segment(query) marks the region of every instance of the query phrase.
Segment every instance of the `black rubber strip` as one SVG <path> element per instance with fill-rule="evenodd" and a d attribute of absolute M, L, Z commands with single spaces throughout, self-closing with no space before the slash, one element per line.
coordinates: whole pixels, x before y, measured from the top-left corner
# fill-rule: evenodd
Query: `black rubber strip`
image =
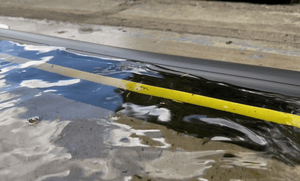
<path fill-rule="evenodd" d="M 89 54 L 90 55 L 104 55 L 112 57 L 128 59 L 154 64 L 172 70 L 178 71 L 216 81 L 224 82 L 248 88 L 287 95 L 300 97 L 300 72 L 287 70 L 263 67 L 211 60 L 161 54 L 142 51 L 119 48 L 103 45 L 84 42 L 48 36 L 3 29 L 0 29 L 0 39 L 5 40 L 9 40 L 22 43 L 35 44 L 40 44 L 64 47 L 72 51 Z"/>

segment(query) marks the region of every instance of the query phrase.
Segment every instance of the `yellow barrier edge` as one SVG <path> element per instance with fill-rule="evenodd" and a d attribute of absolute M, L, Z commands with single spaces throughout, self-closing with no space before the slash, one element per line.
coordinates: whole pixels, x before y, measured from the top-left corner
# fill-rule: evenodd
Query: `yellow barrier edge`
<path fill-rule="evenodd" d="M 281 112 L 264 108 L 261 108 L 233 102 L 223 100 L 180 91 L 164 88 L 143 84 L 125 80 L 118 79 L 90 73 L 74 69 L 52 64 L 44 63 L 42 64 L 31 67 L 33 67 L 46 71 L 70 77 L 107 85 L 122 89 L 147 95 L 159 97 L 176 101 L 177 102 L 182 102 L 205 107 L 227 112 L 233 113 L 262 120 L 276 123 L 281 124 L 293 126 L 300 128 L 300 116 L 288 113 Z M 22 63 L 32 61 L 28 59 L 18 57 L 10 56 L 14 58 L 4 58 L 3 60 L 15 63 Z"/>

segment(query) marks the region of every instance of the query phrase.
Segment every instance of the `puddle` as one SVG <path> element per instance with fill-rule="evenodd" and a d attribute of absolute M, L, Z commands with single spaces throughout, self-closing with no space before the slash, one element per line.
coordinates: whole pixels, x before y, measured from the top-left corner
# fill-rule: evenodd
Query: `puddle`
<path fill-rule="evenodd" d="M 61 47 L 49 47 L 26 45 L 5 41 L 0 41 L 0 111 L 0 177 L 4 180 L 298 180 L 299 175 L 300 151 L 299 128 L 268 122 L 231 113 L 220 111 L 133 92 L 126 90 L 83 80 L 77 77 L 68 77 L 31 67 L 37 65 L 50 64 L 74 69 L 95 74 L 202 95 L 259 107 L 300 115 L 299 98 L 248 89 L 221 82 L 216 82 L 178 72 L 163 69 L 154 65 L 128 60 L 105 57 L 92 57 L 69 52 Z M 22 64 L 6 62 L 4 54 L 33 60 Z M 30 124 L 28 119 L 39 117 L 37 124 Z"/>

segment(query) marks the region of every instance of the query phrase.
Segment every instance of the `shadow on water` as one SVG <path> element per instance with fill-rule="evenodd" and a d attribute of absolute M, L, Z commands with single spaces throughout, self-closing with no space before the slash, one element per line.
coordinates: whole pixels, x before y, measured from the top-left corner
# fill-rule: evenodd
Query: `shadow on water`
<path fill-rule="evenodd" d="M 125 104 L 118 109 L 120 113 L 135 117 L 158 124 L 164 125 L 171 129 L 203 139 L 229 142 L 257 151 L 264 152 L 266 155 L 282 161 L 290 165 L 299 164 L 300 162 L 299 156 L 300 142 L 299 136 L 300 134 L 300 130 L 294 127 L 268 122 L 230 113 L 215 110 L 183 103 L 179 103 L 164 99 L 147 96 L 131 92 L 132 93 L 125 91 L 122 95 Z M 158 111 L 164 109 L 170 111 L 170 118 L 166 121 L 159 120 L 159 117 L 151 114 L 154 110 Z M 283 108 L 277 105 L 278 100 L 271 101 L 272 98 L 266 99 L 269 107 L 276 107 L 281 110 Z M 144 114 L 140 114 L 141 107 L 147 110 Z M 283 104 L 288 105 L 288 103 L 280 102 Z M 297 104 L 297 109 L 300 107 Z M 243 98 L 247 97 L 245 94 Z"/>

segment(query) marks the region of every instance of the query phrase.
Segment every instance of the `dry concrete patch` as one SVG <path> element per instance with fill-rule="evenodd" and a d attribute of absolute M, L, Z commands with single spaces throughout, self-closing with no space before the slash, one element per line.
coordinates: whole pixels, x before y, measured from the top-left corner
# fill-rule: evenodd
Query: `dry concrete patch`
<path fill-rule="evenodd" d="M 131 25 L 135 25 L 139 27 L 153 29 L 160 29 L 184 33 L 200 34 L 216 36 L 229 37 L 252 40 L 260 40 L 278 42 L 299 43 L 300 38 L 298 34 L 299 30 L 299 25 L 298 21 L 300 13 L 288 13 L 281 11 L 271 11 L 253 10 L 234 8 L 225 8 L 217 6 L 208 8 L 204 6 L 165 5 L 160 4 L 142 5 L 138 5 L 113 15 L 110 15 L 109 17 L 122 19 L 130 22 Z M 139 22 L 138 24 L 134 22 Z"/>
<path fill-rule="evenodd" d="M 300 10 L 299 5 L 265 5 L 241 3 L 216 2 L 173 0 L 129 1 L 121 0 L 112 2 L 107 0 L 95 1 L 97 0 L 81 1 L 52 1 L 42 3 L 37 0 L 10 1 L 0 0 L 0 9 L 1 15 L 64 21 L 82 24 L 79 29 L 77 34 L 87 35 L 92 34 L 93 36 L 80 37 L 70 30 L 71 26 L 62 29 L 63 23 L 49 23 L 49 27 L 37 27 L 38 31 L 33 28 L 27 30 L 27 31 L 63 37 L 114 46 L 153 52 L 233 62 L 299 71 L 299 59 L 297 53 L 291 53 L 294 49 L 299 50 L 300 44 L 299 25 Z M 95 27 L 96 23 L 98 25 L 108 25 L 140 28 L 144 30 L 140 35 L 130 30 L 123 30 L 117 33 L 104 31 L 100 33 L 100 28 Z M 186 34 L 213 36 L 215 39 L 207 42 L 199 41 L 193 42 L 193 39 L 206 38 L 204 37 L 191 37 L 184 40 Z M 161 35 L 154 37 L 159 33 L 153 32 L 151 36 L 145 32 L 145 29 L 163 31 L 177 33 L 177 36 Z M 241 40 L 249 40 L 258 42 L 263 44 L 247 47 L 248 43 L 237 43 Z M 22 27 L 16 28 L 10 25 L 12 29 L 24 30 L 33 25 L 23 24 Z M 297 57 L 283 57 L 277 54 L 297 55 Z M 275 53 L 275 55 L 262 53 L 255 53 L 259 51 L 270 53 Z M 227 37 L 226 41 L 217 39 L 222 37 Z M 252 59 L 257 55 L 262 55 L 259 59 Z M 55 30 L 55 34 L 49 31 L 52 29 Z M 234 42 L 229 44 L 224 43 L 229 41 Z M 83 24 L 94 24 L 88 26 Z M 254 51 L 249 53 L 248 49 Z"/>
<path fill-rule="evenodd" d="M 126 2 L 126 0 L 112 0 L 114 1 L 106 0 L 85 0 L 84 2 L 80 0 L 66 0 L 62 1 L 58 0 L 45 1 L 35 0 L 24 0 L 20 1 L 16 0 L 12 0 L 8 1 L 4 0 L 0 0 L 0 4 L 3 6 L 16 7 L 23 8 L 44 9 L 48 9 L 56 11 L 66 11 L 81 12 L 79 13 L 86 12 L 93 12 L 109 10 L 118 6 Z"/>
<path fill-rule="evenodd" d="M 300 71 L 299 57 L 300 37 L 299 33 L 300 27 L 298 20 L 300 16 L 300 10 L 299 5 L 264 5 L 241 3 L 192 1 L 175 0 L 177 1 L 163 0 L 139 1 L 112 1 L 105 0 L 99 1 L 91 0 L 87 2 L 77 1 L 73 3 L 69 1 L 35 3 L 39 0 L 29 1 L 0 1 L 0 9 L 1 15 L 23 17 L 48 20 L 33 20 L 21 18 L 0 17 L 0 22 L 8 25 L 11 29 L 95 43 L 124 48 L 174 55 L 230 62 L 298 71 Z M 102 25 L 112 25 L 117 27 L 107 26 Z"/>
<path fill-rule="evenodd" d="M 300 71 L 300 66 L 299 61 L 300 51 L 291 44 L 283 43 L 261 41 L 245 40 L 234 38 L 229 38 L 198 35 L 168 31 L 149 30 L 133 28 L 123 27 L 104 26 L 88 24 L 77 24 L 58 21 L 42 20 L 8 17 L 0 17 L 0 22 L 9 25 L 12 30 L 16 30 L 47 35 L 76 40 L 130 49 L 166 54 L 197 58 L 207 59 L 230 62 L 277 68 L 291 70 Z"/>
<path fill-rule="evenodd" d="M 42 3 L 38 0 L 30 1 L 26 0 L 18 1 L 10 1 L 0 0 L 0 9 L 1 15 L 20 17 L 66 21 L 76 23 L 83 23 L 103 25 L 124 26 L 141 28 L 155 30 L 160 30 L 184 33 L 198 34 L 214 36 L 229 37 L 251 40 L 259 40 L 272 42 L 289 43 L 293 46 L 299 48 L 300 38 L 298 34 L 299 30 L 299 5 L 264 5 L 241 3 L 215 2 L 177 0 L 172 1 L 166 0 L 136 1 L 127 1 L 123 0 L 113 1 L 106 0 L 96 1 L 97 0 L 81 1 L 46 1 Z"/>

